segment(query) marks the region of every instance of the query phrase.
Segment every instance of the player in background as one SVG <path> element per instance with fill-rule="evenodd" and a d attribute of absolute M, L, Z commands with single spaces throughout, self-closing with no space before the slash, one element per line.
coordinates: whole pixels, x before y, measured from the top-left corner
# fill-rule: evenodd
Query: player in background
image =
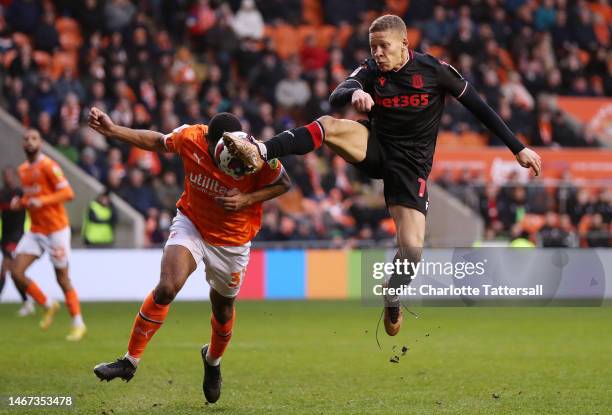
<path fill-rule="evenodd" d="M 367 113 L 368 121 L 358 122 L 324 116 L 308 125 L 284 132 L 263 143 L 256 141 L 251 143 L 226 134 L 224 140 L 231 153 L 240 158 L 252 171 L 256 171 L 266 160 L 292 154 L 305 154 L 318 148 L 324 143 L 337 154 L 373 178 L 383 180 L 385 201 L 397 230 L 398 253 L 395 258 L 416 263 L 421 259 L 426 223 L 425 216 L 428 208 L 427 181 L 432 166 L 436 140 L 446 94 L 450 94 L 475 115 L 491 132 L 504 141 L 522 167 L 531 168 L 537 176 L 541 169 L 540 157 L 521 143 L 492 108 L 485 103 L 476 91 L 452 66 L 429 55 L 415 52 L 409 48 L 406 27 L 400 16 L 386 15 L 374 20 L 369 29 L 369 40 L 372 58 L 368 59 L 334 90 L 330 97 L 331 104 L 337 106 L 351 104 L 357 111 Z M 385 299 L 384 323 L 387 333 L 392 336 L 398 333 L 402 322 L 402 314 L 399 297 L 387 295 Z M 411 283 L 411 275 L 393 275 L 387 282 L 390 287 L 394 288 Z"/>
<path fill-rule="evenodd" d="M 14 209 L 26 208 L 31 218 L 31 229 L 23 235 L 16 248 L 16 254 L 12 270 L 12 275 L 16 283 L 41 306 L 45 308 L 44 316 L 40 323 L 40 327 L 45 330 L 51 325 L 54 316 L 61 305 L 45 295 L 34 281 L 25 276 L 26 269 L 46 251 L 50 256 L 58 282 L 64 294 L 67 307 L 72 319 L 72 327 L 66 339 L 70 341 L 79 341 L 86 334 L 86 328 L 81 313 L 78 297 L 69 277 L 69 262 L 71 247 L 71 231 L 64 203 L 73 199 L 74 193 L 62 170 L 57 163 L 42 153 L 42 137 L 36 129 L 27 129 L 23 137 L 23 146 L 27 159 L 18 169 L 24 195 L 13 199 L 10 206 Z"/>
<path fill-rule="evenodd" d="M 13 198 L 24 196 L 18 182 L 17 173 L 13 167 L 7 167 L 2 170 L 3 187 L 0 191 L 0 203 L 2 230 L 1 238 L 2 262 L 0 269 L 0 294 L 2 293 L 7 277 L 12 267 L 15 249 L 24 232 L 24 224 L 26 215 L 25 209 L 13 210 L 10 209 L 10 203 Z M 16 285 L 18 291 L 23 302 L 22 306 L 18 312 L 18 316 L 27 316 L 35 313 L 35 309 L 32 300 L 28 298 L 24 290 L 20 287 Z"/>
<path fill-rule="evenodd" d="M 210 343 L 203 346 L 201 352 L 204 368 L 203 392 L 207 401 L 213 403 L 219 399 L 221 391 L 220 361 L 230 341 L 235 318 L 234 300 L 240 289 L 249 259 L 250 242 L 260 228 L 262 215 L 262 203 L 286 192 L 290 187 L 290 180 L 279 161 L 274 160 L 263 166 L 257 174 L 246 176 L 237 180 L 219 170 L 214 155 L 215 146 L 225 131 L 239 131 L 243 128 L 237 117 L 228 113 L 221 113 L 214 116 L 208 125 L 184 125 L 165 135 L 159 132 L 133 129 L 115 125 L 107 114 L 96 108 L 92 108 L 89 115 L 89 126 L 100 133 L 149 151 L 172 152 L 179 154 L 183 162 L 185 176 L 183 193 L 176 206 L 178 210 L 170 229 L 170 234 L 163 251 L 159 282 L 143 303 L 135 319 L 125 356 L 112 363 L 100 363 L 93 370 L 100 379 L 109 381 L 118 377 L 127 381 L 133 377 L 146 346 L 165 320 L 172 302 L 188 278 L 196 269 L 199 262 L 203 262 L 210 291 L 212 333 Z"/>

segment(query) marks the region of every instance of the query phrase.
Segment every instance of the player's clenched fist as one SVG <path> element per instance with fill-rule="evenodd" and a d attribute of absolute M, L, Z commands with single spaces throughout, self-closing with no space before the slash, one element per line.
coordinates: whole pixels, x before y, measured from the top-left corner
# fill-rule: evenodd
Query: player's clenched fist
<path fill-rule="evenodd" d="M 92 107 L 89 113 L 88 122 L 89 126 L 93 129 L 105 136 L 112 135 L 111 131 L 114 124 L 109 116 L 104 112 L 96 107 Z"/>
<path fill-rule="evenodd" d="M 374 102 L 370 94 L 360 89 L 357 89 L 352 95 L 351 105 L 359 112 L 369 112 L 374 104 Z"/>

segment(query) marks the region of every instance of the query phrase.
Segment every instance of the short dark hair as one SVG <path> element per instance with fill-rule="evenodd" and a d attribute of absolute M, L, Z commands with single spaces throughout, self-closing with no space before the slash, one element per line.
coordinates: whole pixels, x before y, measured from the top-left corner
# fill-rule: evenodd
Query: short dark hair
<path fill-rule="evenodd" d="M 226 112 L 222 112 L 217 114 L 213 116 L 208 125 L 208 132 L 206 137 L 209 143 L 216 144 L 222 136 L 224 132 L 233 132 L 242 130 L 242 126 L 240 120 L 234 115 L 230 113 Z"/>
<path fill-rule="evenodd" d="M 389 30 L 395 30 L 400 32 L 405 35 L 408 31 L 404 22 L 399 16 L 393 15 L 384 15 L 379 17 L 373 21 L 369 28 L 369 33 L 383 32 Z"/>

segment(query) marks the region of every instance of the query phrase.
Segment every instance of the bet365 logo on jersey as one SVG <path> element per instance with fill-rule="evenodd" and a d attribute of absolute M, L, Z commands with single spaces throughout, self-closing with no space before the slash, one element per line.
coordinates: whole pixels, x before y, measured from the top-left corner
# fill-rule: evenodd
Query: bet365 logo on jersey
<path fill-rule="evenodd" d="M 398 95 L 390 97 L 381 97 L 376 94 L 374 98 L 375 104 L 387 108 L 393 108 L 416 107 L 426 107 L 429 103 L 429 94 L 408 94 L 406 95 Z"/>

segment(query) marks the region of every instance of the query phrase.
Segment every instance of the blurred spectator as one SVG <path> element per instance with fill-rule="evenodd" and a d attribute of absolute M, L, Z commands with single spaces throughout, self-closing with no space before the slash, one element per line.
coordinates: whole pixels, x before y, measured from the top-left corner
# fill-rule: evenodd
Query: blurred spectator
<path fill-rule="evenodd" d="M 106 162 L 106 177 L 112 172 L 116 173 L 122 180 L 126 174 L 126 170 L 122 160 L 123 159 L 122 154 L 119 148 L 115 147 L 109 149 Z"/>
<path fill-rule="evenodd" d="M 542 247 L 569 247 L 573 246 L 572 241 L 572 236 L 559 225 L 557 215 L 553 212 L 549 212 L 546 216 L 545 223 L 538 233 L 538 245 Z"/>
<path fill-rule="evenodd" d="M 567 213 L 569 214 L 572 222 L 575 226 L 578 224 L 584 215 L 591 214 L 593 211 L 593 207 L 590 200 L 591 197 L 588 189 L 582 189 L 578 192 L 577 199 L 577 203 L 569 205 Z"/>
<path fill-rule="evenodd" d="M 447 44 L 453 35 L 454 29 L 452 22 L 447 19 L 447 13 L 444 7 L 439 5 L 434 8 L 433 18 L 425 23 L 423 30 L 423 34 L 428 40 L 434 44 Z"/>
<path fill-rule="evenodd" d="M 524 230 L 521 225 L 517 223 L 512 227 L 510 247 L 517 248 L 532 248 L 536 245 L 531 241 L 529 237 L 529 233 Z"/>
<path fill-rule="evenodd" d="M 41 50 L 52 54 L 59 45 L 59 35 L 55 27 L 55 14 L 51 11 L 46 11 L 43 16 L 42 22 L 37 28 L 34 34 L 34 44 L 37 50 Z"/>
<path fill-rule="evenodd" d="M 82 102 L 85 98 L 85 92 L 83 87 L 79 79 L 74 76 L 73 69 L 67 65 L 64 70 L 60 78 L 56 81 L 55 85 L 55 89 L 58 97 L 61 101 L 65 100 L 68 94 L 71 93 L 75 94 L 79 102 Z M 100 99 L 104 99 L 104 90 L 98 92 L 98 96 Z"/>
<path fill-rule="evenodd" d="M 242 0 L 240 9 L 238 10 L 233 19 L 231 25 L 234 31 L 239 38 L 248 38 L 256 40 L 260 40 L 262 38 L 264 30 L 264 23 L 262 15 L 257 8 L 254 0 Z"/>
<path fill-rule="evenodd" d="M 160 203 L 163 208 L 169 211 L 174 211 L 176 203 L 182 194 L 182 190 L 178 183 L 176 175 L 173 171 L 167 170 L 162 175 L 161 180 L 157 180 L 154 185 L 155 190 Z"/>
<path fill-rule="evenodd" d="M 142 170 L 134 168 L 129 171 L 127 184 L 119 189 L 119 195 L 129 203 L 129 204 L 145 216 L 149 208 L 153 207 L 157 208 L 159 203 L 153 189 L 149 184 L 145 183 L 145 176 Z"/>
<path fill-rule="evenodd" d="M 146 239 L 145 244 L 150 247 L 159 246 L 165 242 L 169 235 L 169 229 L 172 222 L 172 217 L 167 210 L 160 210 L 155 207 L 150 207 L 146 213 L 146 221 L 145 225 L 146 231 Z"/>
<path fill-rule="evenodd" d="M 114 207 L 111 202 L 109 192 L 106 190 L 100 194 L 88 206 L 84 218 L 82 228 L 82 235 L 86 246 L 99 248 L 112 246 L 115 240 L 114 230 L 117 220 L 117 215 Z"/>
<path fill-rule="evenodd" d="M 10 24 L 12 28 L 15 32 L 22 32 L 30 34 L 34 32 L 39 25 L 42 12 L 39 1 L 11 1 L 6 11 L 6 19 Z"/>
<path fill-rule="evenodd" d="M 286 108 L 290 108 L 298 106 L 304 106 L 310 97 L 310 89 L 306 81 L 300 78 L 300 68 L 295 64 L 291 64 L 288 70 L 288 76 L 280 81 L 276 87 L 275 96 L 278 104 Z"/>
<path fill-rule="evenodd" d="M 89 147 L 85 147 L 81 153 L 80 160 L 78 164 L 84 171 L 98 180 L 102 181 L 103 177 L 103 173 L 102 169 L 98 164 L 96 152 L 93 148 Z"/>
<path fill-rule="evenodd" d="M 452 64 L 486 99 L 526 144 L 559 147 L 599 146 L 603 128 L 585 128 L 555 106 L 555 95 L 612 96 L 612 63 L 609 50 L 609 2 L 561 1 L 407 1 L 333 0 L 321 2 L 320 15 L 303 14 L 307 7 L 299 0 L 168 1 L 86 0 L 79 2 L 6 1 L 0 12 L 0 47 L 6 70 L 0 78 L 4 105 L 25 126 L 38 126 L 51 144 L 146 214 L 150 207 L 162 209 L 152 214 L 152 240 L 162 235 L 183 179 L 182 162 L 172 153 L 141 153 L 114 141 L 110 149 L 106 139 L 83 126 L 83 114 L 93 105 L 104 108 L 119 125 L 170 132 L 183 123 L 206 123 L 217 111 L 234 111 L 253 135 L 263 139 L 328 113 L 351 119 L 358 116 L 351 108 L 329 108 L 328 93 L 369 55 L 368 28 L 373 17 L 384 11 L 401 14 L 410 25 L 411 49 L 432 54 Z M 382 201 L 382 188 L 324 149 L 309 157 L 286 157 L 285 164 L 296 185 L 291 201 L 273 204 L 275 213 L 265 217 L 260 240 L 317 238 L 328 242 L 391 239 L 395 230 L 385 226 L 385 209 L 370 200 Z M 586 229 L 592 214 L 602 215 L 602 230 L 610 226 L 610 191 L 586 188 L 568 176 L 553 184 L 537 180 L 521 184 L 494 176 L 495 186 L 481 178 L 484 172 L 465 170 L 456 175 L 443 173 L 438 181 L 444 188 L 483 216 L 489 238 L 513 237 L 515 225 L 523 223 L 528 215 L 569 214 L 569 227 L 564 216 L 558 220 L 567 233 Z M 483 126 L 460 104 L 449 96 L 440 128 L 453 134 L 456 146 L 468 139 L 492 145 L 502 144 L 496 137 L 481 137 Z M 83 45 L 76 55 L 60 47 L 58 18 L 75 19 Z M 50 52 L 60 52 L 48 62 Z M 135 170 L 126 177 L 126 167 Z"/>
<path fill-rule="evenodd" d="M 108 0 L 104 8 L 104 13 L 106 25 L 106 29 L 110 32 L 120 32 L 127 28 L 131 22 L 136 12 L 136 8 L 130 0 Z"/>
<path fill-rule="evenodd" d="M 103 1 L 95 0 L 84 0 L 83 2 L 79 2 L 77 17 L 81 24 L 85 37 L 89 37 L 94 32 L 101 32 L 105 29 L 103 6 Z"/>
<path fill-rule="evenodd" d="M 205 44 L 205 39 L 204 38 L 206 34 L 214 25 L 216 21 L 215 11 L 210 6 L 208 0 L 197 0 L 192 6 L 185 24 L 188 28 L 190 34 L 197 43 L 201 45 Z"/>
<path fill-rule="evenodd" d="M 327 64 L 329 60 L 329 54 L 327 50 L 317 45 L 317 41 L 315 35 L 310 35 L 306 37 L 305 42 L 300 52 L 300 56 L 302 68 L 307 72 L 310 72 L 315 70 L 324 68 Z"/>
<path fill-rule="evenodd" d="M 79 153 L 77 148 L 71 145 L 69 137 L 65 134 L 63 134 L 58 137 L 57 144 L 55 148 L 67 158 L 74 163 L 77 163 L 79 159 Z"/>
<path fill-rule="evenodd" d="M 591 216 L 591 223 L 588 229 L 586 237 L 588 246 L 593 248 L 602 247 L 610 247 L 610 234 L 604 222 L 601 214 L 597 213 Z"/>

